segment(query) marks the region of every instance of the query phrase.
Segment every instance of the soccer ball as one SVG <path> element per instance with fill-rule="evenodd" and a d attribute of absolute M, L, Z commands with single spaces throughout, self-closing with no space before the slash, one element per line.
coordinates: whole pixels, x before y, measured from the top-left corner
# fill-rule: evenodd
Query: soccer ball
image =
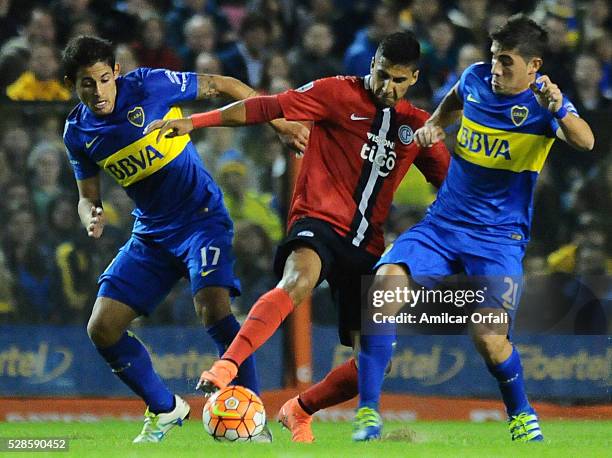
<path fill-rule="evenodd" d="M 218 391 L 211 396 L 204 407 L 202 418 L 205 430 L 216 440 L 223 441 L 233 441 L 242 442 L 249 441 L 263 431 L 266 419 L 264 407 L 260 398 L 253 391 L 241 386 L 229 386 L 224 389 Z"/>

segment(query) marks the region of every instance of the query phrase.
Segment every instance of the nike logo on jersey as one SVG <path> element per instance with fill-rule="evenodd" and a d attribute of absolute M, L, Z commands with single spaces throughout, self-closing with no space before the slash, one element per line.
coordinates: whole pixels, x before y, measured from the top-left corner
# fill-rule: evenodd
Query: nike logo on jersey
<path fill-rule="evenodd" d="M 203 271 L 201 274 L 202 277 L 205 277 L 217 270 L 216 268 L 214 269 L 212 269 L 207 271 Z"/>
<path fill-rule="evenodd" d="M 354 121 L 365 120 L 371 119 L 372 118 L 368 117 L 359 116 L 354 113 L 352 113 L 350 119 Z"/>
<path fill-rule="evenodd" d="M 87 148 L 88 150 L 99 137 L 98 135 L 91 140 L 90 141 L 85 143 L 86 150 Z"/>
<path fill-rule="evenodd" d="M 467 97 L 467 101 L 480 104 L 480 101 L 473 97 L 472 94 L 469 93 Z"/>

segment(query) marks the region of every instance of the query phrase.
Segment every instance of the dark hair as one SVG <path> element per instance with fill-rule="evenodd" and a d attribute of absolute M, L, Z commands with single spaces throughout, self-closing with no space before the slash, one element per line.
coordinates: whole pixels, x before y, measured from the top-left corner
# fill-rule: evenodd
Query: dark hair
<path fill-rule="evenodd" d="M 546 30 L 535 22 L 522 14 L 517 14 L 510 17 L 505 24 L 500 27 L 490 35 L 491 40 L 498 42 L 503 50 L 516 50 L 523 58 L 528 59 L 534 57 L 542 57 L 546 49 L 548 41 L 548 34 Z"/>
<path fill-rule="evenodd" d="M 64 75 L 72 81 L 75 81 L 79 68 L 93 65 L 98 62 L 106 63 L 113 69 L 115 65 L 115 57 L 113 45 L 110 41 L 98 37 L 86 36 L 79 36 L 70 40 L 63 51 L 62 56 L 62 63 L 64 70 Z"/>
<path fill-rule="evenodd" d="M 389 34 L 380 43 L 378 47 L 377 53 L 379 53 L 395 65 L 416 65 L 420 57 L 420 45 L 415 35 L 412 32 L 406 31 Z"/>

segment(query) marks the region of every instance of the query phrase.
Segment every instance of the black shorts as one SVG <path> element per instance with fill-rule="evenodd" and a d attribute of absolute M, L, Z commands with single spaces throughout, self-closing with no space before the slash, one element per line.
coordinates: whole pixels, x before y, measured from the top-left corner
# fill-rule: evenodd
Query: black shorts
<path fill-rule="evenodd" d="M 300 246 L 307 246 L 315 250 L 321 259 L 322 265 L 321 274 L 317 285 L 324 280 L 328 281 L 334 302 L 338 309 L 338 328 L 341 344 L 348 346 L 352 345 L 351 333 L 361 330 L 361 303 L 365 304 L 365 300 L 362 296 L 362 291 L 368 292 L 368 285 L 362 285 L 362 280 L 367 281 L 363 277 L 372 275 L 372 270 L 379 258 L 363 249 L 352 245 L 349 241 L 333 230 L 332 226 L 328 223 L 314 218 L 303 218 L 295 222 L 290 229 L 288 235 L 282 242 L 277 249 L 274 261 L 274 270 L 277 276 L 281 279 L 286 260 L 293 250 Z"/>

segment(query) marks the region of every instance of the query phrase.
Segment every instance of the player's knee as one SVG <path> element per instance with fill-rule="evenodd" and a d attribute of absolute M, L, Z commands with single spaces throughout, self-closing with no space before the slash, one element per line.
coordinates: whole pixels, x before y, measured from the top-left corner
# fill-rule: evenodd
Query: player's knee
<path fill-rule="evenodd" d="M 88 323 L 87 328 L 88 336 L 96 347 L 103 348 L 108 347 L 116 343 L 120 338 L 123 331 L 118 329 L 113 325 L 111 320 L 107 320 L 96 317 L 97 318 L 91 317 Z"/>
<path fill-rule="evenodd" d="M 309 275 L 302 274 L 298 272 L 293 272 L 284 276 L 278 286 L 286 291 L 291 296 L 293 303 L 297 305 L 301 303 L 312 291 L 314 289 L 315 283 Z"/>
<path fill-rule="evenodd" d="M 194 298 L 194 305 L 196 313 L 198 317 L 204 325 L 209 326 L 231 314 L 231 302 L 229 292 L 227 289 L 219 287 L 206 287 L 197 292 Z"/>
<path fill-rule="evenodd" d="M 376 277 L 398 277 L 402 279 L 402 281 L 408 281 L 408 268 L 403 264 L 382 264 L 376 271 Z"/>
<path fill-rule="evenodd" d="M 383 307 L 381 312 L 385 314 L 396 314 L 404 304 L 400 301 L 400 296 L 387 294 L 387 292 L 395 292 L 403 289 L 409 286 L 409 280 L 406 272 L 401 266 L 395 265 L 383 265 L 376 273 L 369 291 L 369 301 L 377 307 Z"/>
<path fill-rule="evenodd" d="M 407 271 L 405 267 L 401 265 L 391 264 L 385 264 L 378 268 L 375 275 L 372 288 L 378 290 L 389 291 L 394 290 L 399 287 L 401 288 L 409 286 L 409 280 Z"/>
<path fill-rule="evenodd" d="M 507 343 L 507 337 L 500 335 L 473 335 L 473 340 L 476 347 L 480 354 L 488 361 L 495 361 L 505 350 Z"/>
<path fill-rule="evenodd" d="M 395 281 L 390 277 L 379 275 L 377 275 L 374 279 L 371 286 L 370 291 L 371 297 L 374 293 L 374 291 L 393 291 L 397 285 L 397 281 Z"/>

